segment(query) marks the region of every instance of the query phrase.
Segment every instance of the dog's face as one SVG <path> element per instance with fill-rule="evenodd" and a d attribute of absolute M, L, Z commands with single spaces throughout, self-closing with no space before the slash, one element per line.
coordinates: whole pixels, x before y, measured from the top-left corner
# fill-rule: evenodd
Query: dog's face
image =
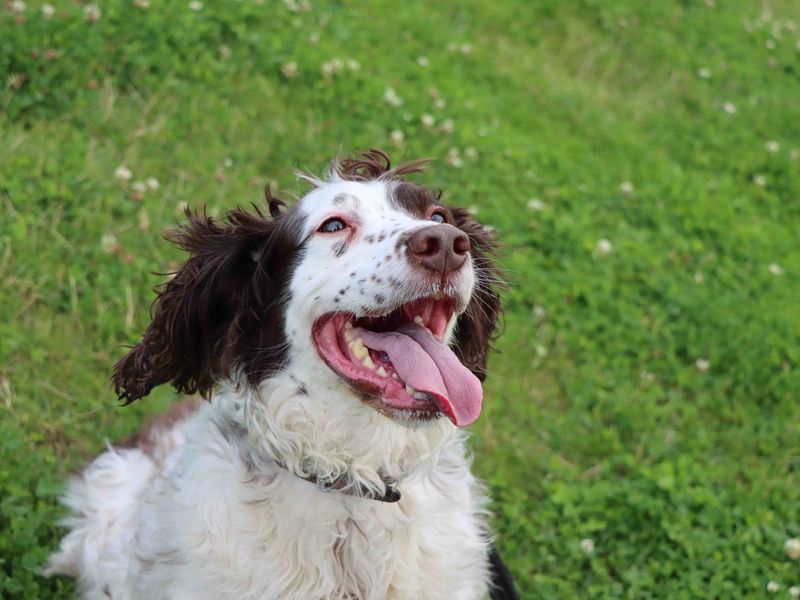
<path fill-rule="evenodd" d="M 445 206 L 430 189 L 400 180 L 401 170 L 390 171 L 386 155 L 372 152 L 365 161 L 344 161 L 330 183 L 316 181 L 316 188 L 289 209 L 279 214 L 276 202 L 271 205 L 272 218 L 238 211 L 231 213 L 223 226 L 193 214 L 177 240 L 192 256 L 160 293 L 155 316 L 143 339 L 115 368 L 115 381 L 120 397 L 130 402 L 148 393 L 154 386 L 171 380 L 180 391 L 208 393 L 215 380 L 242 375 L 251 386 L 284 369 L 315 369 L 352 390 L 358 399 L 386 415 L 405 422 L 435 419 L 443 415 L 459 426 L 473 422 L 480 412 L 482 392 L 479 378 L 483 377 L 489 343 L 499 311 L 498 280 L 488 254 L 493 248 L 492 236 L 464 210 Z"/>

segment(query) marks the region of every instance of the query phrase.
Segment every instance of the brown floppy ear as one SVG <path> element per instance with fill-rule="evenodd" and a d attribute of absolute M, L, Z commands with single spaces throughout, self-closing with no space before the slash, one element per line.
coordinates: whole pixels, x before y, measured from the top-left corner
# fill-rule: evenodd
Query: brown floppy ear
<path fill-rule="evenodd" d="M 261 257 L 276 227 L 276 221 L 267 220 L 258 210 L 256 215 L 239 210 L 228 213 L 226 220 L 220 224 L 204 214 L 197 214 L 187 211 L 188 222 L 167 237 L 191 255 L 172 278 L 158 289 L 153 318 L 139 343 L 116 364 L 112 378 L 117 396 L 127 404 L 149 394 L 155 386 L 169 382 L 180 392 L 208 394 L 217 378 L 232 369 L 232 344 L 240 331 L 233 325 L 244 304 L 252 299 L 252 281 L 259 268 Z"/>
<path fill-rule="evenodd" d="M 465 311 L 458 319 L 455 331 L 454 349 L 464 365 L 472 371 L 482 382 L 485 378 L 488 355 L 498 322 L 502 311 L 499 290 L 505 287 L 493 257 L 497 246 L 494 234 L 488 229 L 476 221 L 466 209 L 450 207 L 454 225 L 466 233 L 470 239 L 472 260 L 476 275 L 475 287 L 472 298 Z"/>

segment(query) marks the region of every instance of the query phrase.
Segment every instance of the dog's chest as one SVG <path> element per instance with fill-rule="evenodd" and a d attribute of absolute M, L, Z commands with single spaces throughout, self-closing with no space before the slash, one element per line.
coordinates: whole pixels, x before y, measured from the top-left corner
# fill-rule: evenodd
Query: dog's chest
<path fill-rule="evenodd" d="M 468 504 L 446 507 L 443 503 L 421 501 L 412 489 L 398 504 L 359 500 L 338 494 L 319 494 L 305 482 L 292 483 L 286 493 L 277 493 L 271 502 L 253 515 L 262 534 L 252 538 L 258 559 L 251 554 L 240 554 L 240 566 L 251 571 L 252 581 L 259 582 L 264 597 L 396 599 L 479 597 L 485 561 L 485 541 L 482 524 Z"/>

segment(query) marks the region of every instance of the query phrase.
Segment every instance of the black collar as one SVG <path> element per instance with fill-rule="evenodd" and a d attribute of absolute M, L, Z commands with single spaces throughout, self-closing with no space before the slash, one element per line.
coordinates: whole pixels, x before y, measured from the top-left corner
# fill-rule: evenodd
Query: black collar
<path fill-rule="evenodd" d="M 314 484 L 323 492 L 336 492 L 366 499 L 374 500 L 387 503 L 395 503 L 401 499 L 401 494 L 396 487 L 398 482 L 383 475 L 381 477 L 386 489 L 385 494 L 381 496 L 375 494 L 363 486 L 354 487 L 347 482 L 347 477 L 343 476 L 331 481 L 320 481 L 315 474 L 305 477 L 294 474 L 304 480 Z M 278 463 L 284 469 L 286 468 Z"/>

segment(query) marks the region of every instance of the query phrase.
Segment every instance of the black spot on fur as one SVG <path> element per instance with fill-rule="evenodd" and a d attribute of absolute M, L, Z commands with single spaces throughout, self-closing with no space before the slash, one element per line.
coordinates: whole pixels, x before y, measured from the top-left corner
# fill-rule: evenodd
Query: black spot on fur
<path fill-rule="evenodd" d="M 375 300 L 378 305 L 384 304 L 385 298 L 382 294 L 378 294 L 375 296 Z"/>
<path fill-rule="evenodd" d="M 347 243 L 343 241 L 337 243 L 334 247 L 334 253 L 336 257 L 340 257 L 347 251 L 349 247 Z"/>

